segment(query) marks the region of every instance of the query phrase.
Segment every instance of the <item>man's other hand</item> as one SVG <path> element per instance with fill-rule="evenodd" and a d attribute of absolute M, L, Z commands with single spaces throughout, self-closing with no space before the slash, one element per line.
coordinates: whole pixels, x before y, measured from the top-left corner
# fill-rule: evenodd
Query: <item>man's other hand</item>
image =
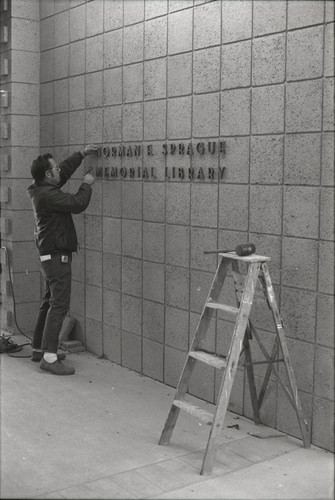
<path fill-rule="evenodd" d="M 86 184 L 93 185 L 95 181 L 95 180 L 93 176 L 91 174 L 87 173 L 84 177 L 83 179 L 83 183 L 88 183 Z"/>
<path fill-rule="evenodd" d="M 87 145 L 82 153 L 84 157 L 90 155 L 98 155 L 98 153 L 99 147 L 94 144 L 89 144 L 91 145 Z"/>

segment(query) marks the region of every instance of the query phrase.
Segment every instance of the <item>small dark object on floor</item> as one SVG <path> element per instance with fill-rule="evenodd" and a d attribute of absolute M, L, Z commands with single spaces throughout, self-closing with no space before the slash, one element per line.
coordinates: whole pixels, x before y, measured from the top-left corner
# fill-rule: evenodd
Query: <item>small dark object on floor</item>
<path fill-rule="evenodd" d="M 234 424 L 226 427 L 229 428 L 236 428 L 238 431 L 239 429 L 240 428 L 238 424 Z"/>

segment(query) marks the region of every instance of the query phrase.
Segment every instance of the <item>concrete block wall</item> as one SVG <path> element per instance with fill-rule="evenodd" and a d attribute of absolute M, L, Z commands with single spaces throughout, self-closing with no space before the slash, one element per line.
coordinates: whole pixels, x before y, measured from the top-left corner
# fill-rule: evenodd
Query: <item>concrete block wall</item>
<path fill-rule="evenodd" d="M 33 224 L 30 202 L 25 192 L 31 180 L 30 167 L 32 161 L 39 153 L 39 138 L 40 134 L 39 109 L 39 0 L 2 0 L 0 4 L 1 30 L 0 56 L 1 62 L 1 153 L 1 262 L 2 266 L 1 285 L 1 329 L 10 333 L 18 332 L 17 326 L 30 336 L 33 326 L 40 299 L 40 280 L 39 265 L 33 241 Z M 10 272 L 15 296 L 10 287 L 10 276 Z M 14 297 L 16 305 L 16 323 L 14 316 Z"/>
<path fill-rule="evenodd" d="M 85 214 L 75 217 L 81 248 L 73 263 L 73 285 L 71 315 L 78 320 L 76 334 L 90 351 L 175 387 L 217 266 L 216 255 L 204 255 L 204 249 L 233 248 L 241 242 L 254 241 L 258 252 L 272 257 L 270 270 L 283 318 L 303 408 L 309 423 L 313 444 L 333 450 L 334 395 L 333 386 L 334 342 L 333 305 L 334 71 L 334 2 L 317 1 L 90 0 L 41 0 L 40 5 L 40 150 L 53 152 L 57 161 L 90 142 L 111 148 L 141 146 L 141 155 L 102 155 L 97 159 L 86 158 L 86 166 L 93 166 L 98 174 L 91 203 Z M 262 409 L 263 422 L 300 437 L 296 417 L 274 376 Z M 210 327 L 206 349 L 227 354 L 233 325 L 224 315 L 219 315 Z M 213 403 L 219 388 L 219 374 L 199 366 L 189 391 Z M 239 368 L 229 405 L 233 411 L 253 417 L 245 372 Z M 251 316 L 270 350 L 275 336 L 272 318 L 263 301 L 258 297 Z M 184 154 L 178 145 L 219 143 L 225 141 L 225 152 Z M 256 370 L 256 385 L 260 389 L 265 370 L 261 364 Z M 84 170 L 81 166 L 68 188 L 77 188 Z M 232 287 L 223 291 L 224 301 L 233 304 Z M 260 349 L 253 345 L 253 358 L 261 360 Z M 191 180 L 188 175 L 192 167 L 197 175 Z M 176 145 L 176 153 L 171 155 L 171 144 Z M 209 168 L 217 175 L 208 179 Z M 161 154 L 167 144 L 168 154 Z"/>

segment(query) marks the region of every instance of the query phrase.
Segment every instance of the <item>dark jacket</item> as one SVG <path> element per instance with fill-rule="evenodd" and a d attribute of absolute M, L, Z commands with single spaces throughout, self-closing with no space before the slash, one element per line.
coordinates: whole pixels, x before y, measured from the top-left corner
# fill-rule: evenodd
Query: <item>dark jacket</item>
<path fill-rule="evenodd" d="M 35 225 L 35 241 L 40 255 L 59 253 L 63 251 L 73 252 L 77 251 L 77 236 L 71 213 L 82 213 L 87 207 L 90 201 L 92 193 L 92 187 L 88 184 L 82 183 L 76 194 L 66 193 L 61 190 L 61 188 L 73 174 L 80 165 L 83 159 L 83 155 L 78 151 L 59 164 L 60 172 L 60 183 L 57 185 L 50 184 L 46 180 L 39 182 L 34 181 L 28 188 L 28 194 L 30 195 L 34 211 Z"/>

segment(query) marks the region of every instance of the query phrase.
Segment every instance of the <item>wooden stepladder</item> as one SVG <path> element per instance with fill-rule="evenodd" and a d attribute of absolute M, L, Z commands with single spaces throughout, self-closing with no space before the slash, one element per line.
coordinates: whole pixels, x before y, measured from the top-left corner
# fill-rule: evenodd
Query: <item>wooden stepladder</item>
<path fill-rule="evenodd" d="M 219 253 L 220 260 L 189 351 L 177 387 L 172 405 L 159 441 L 161 445 L 168 444 L 172 435 L 180 410 L 186 411 L 206 423 L 211 424 L 211 428 L 200 474 L 211 474 L 215 458 L 216 448 L 216 442 L 223 425 L 240 356 L 244 352 L 255 423 L 260 425 L 260 410 L 271 373 L 276 375 L 297 415 L 304 445 L 306 448 L 310 446 L 307 422 L 304 418 L 298 392 L 294 373 L 289 354 L 284 333 L 283 324 L 277 304 L 267 264 L 270 258 L 253 254 L 248 256 L 239 256 L 234 252 Z M 203 410 L 186 399 L 186 395 L 194 367 L 197 361 L 210 365 L 223 372 L 222 378 L 214 413 Z M 206 352 L 202 347 L 210 322 L 216 310 L 224 311 L 236 317 L 231 343 L 227 358 Z M 276 335 L 273 347 L 270 354 L 266 351 L 256 330 L 249 319 L 257 283 L 260 283 L 275 323 Z M 258 397 L 255 385 L 253 366 L 249 341 L 253 334 L 266 360 L 254 364 L 265 363 L 269 365 Z M 233 275 L 237 307 L 226 305 L 218 301 L 225 279 L 230 268 Z M 284 363 L 288 381 L 287 388 L 277 368 L 279 362 Z M 247 268 L 246 278 L 240 270 L 241 265 Z M 278 358 L 279 349 L 281 350 L 282 358 Z"/>

